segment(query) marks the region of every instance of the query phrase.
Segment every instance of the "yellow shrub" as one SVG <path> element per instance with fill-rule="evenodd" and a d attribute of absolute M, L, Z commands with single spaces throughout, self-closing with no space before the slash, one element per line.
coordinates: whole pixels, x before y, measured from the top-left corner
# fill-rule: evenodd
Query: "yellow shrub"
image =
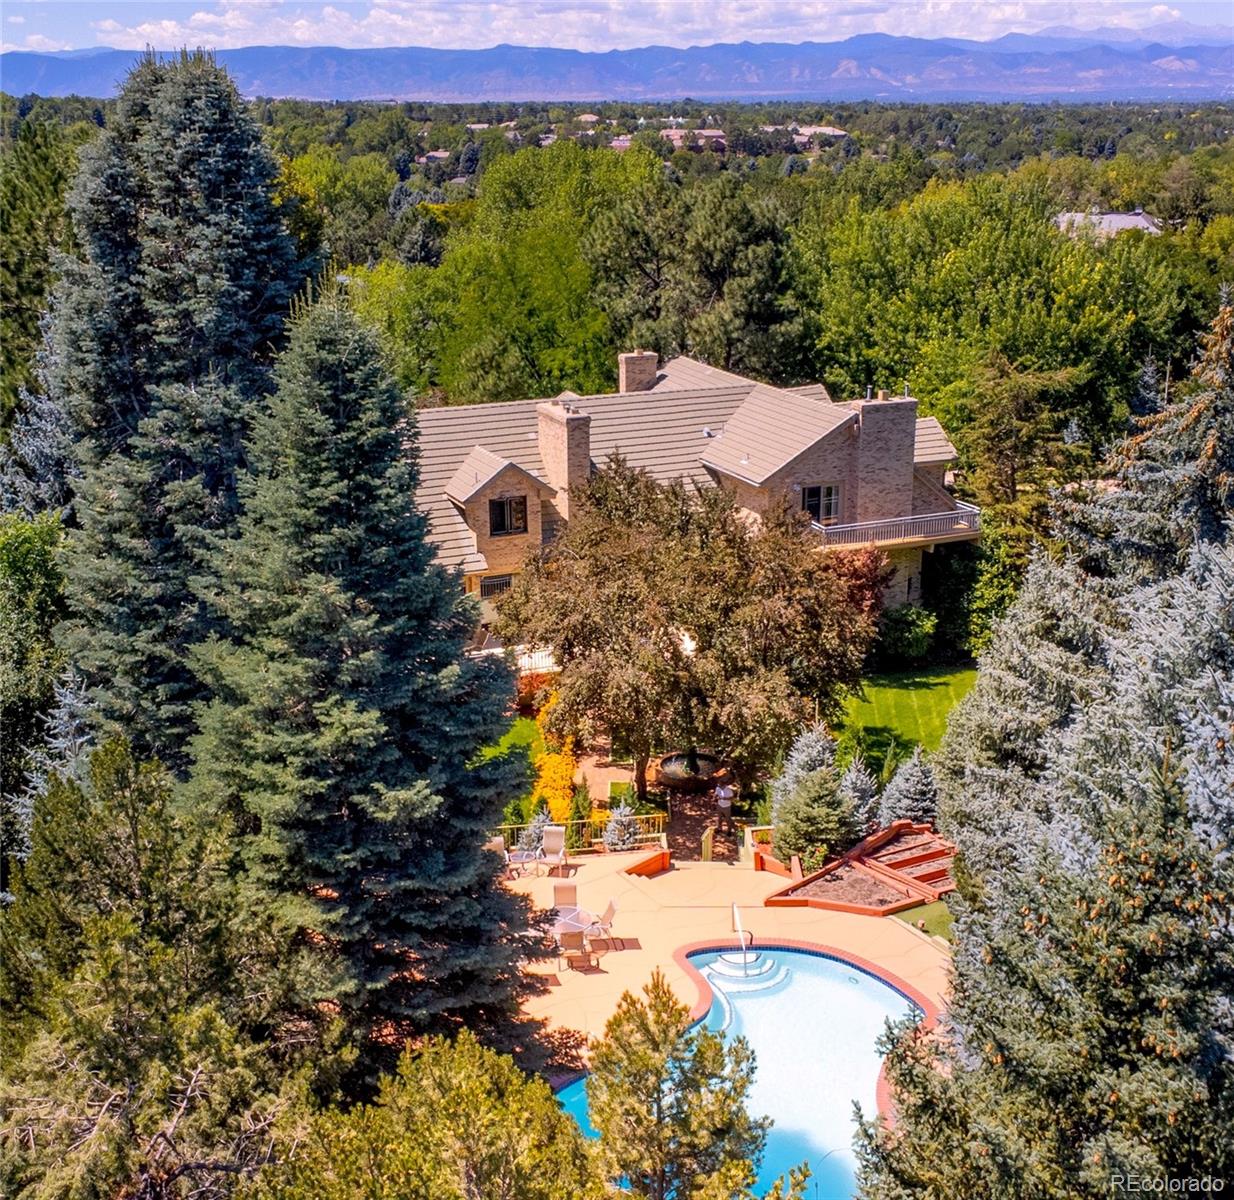
<path fill-rule="evenodd" d="M 573 750 L 573 738 L 567 738 L 559 751 L 553 751 L 543 754 L 537 762 L 537 777 L 533 793 L 532 811 L 544 801 L 554 822 L 564 822 L 569 819 L 574 789 L 574 776 L 577 769 L 577 762 Z"/>

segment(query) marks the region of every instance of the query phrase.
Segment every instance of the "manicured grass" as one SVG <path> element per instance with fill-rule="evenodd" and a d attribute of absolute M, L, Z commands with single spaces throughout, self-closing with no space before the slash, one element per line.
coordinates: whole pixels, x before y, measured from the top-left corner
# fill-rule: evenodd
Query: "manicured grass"
<path fill-rule="evenodd" d="M 915 928 L 919 920 L 925 922 L 925 932 L 951 941 L 952 917 L 944 901 L 937 901 L 893 914 Z"/>
<path fill-rule="evenodd" d="M 869 677 L 864 682 L 865 699 L 851 701 L 845 720 L 845 729 L 860 730 L 871 762 L 877 763 L 893 737 L 902 745 L 921 744 L 927 752 L 936 749 L 944 733 L 949 712 L 969 691 L 976 678 L 975 668 L 931 669 Z"/>
<path fill-rule="evenodd" d="M 481 755 L 486 758 L 504 754 L 517 748 L 525 748 L 529 760 L 533 761 L 544 752 L 544 745 L 539 728 L 533 719 L 520 716 L 516 718 L 510 728 L 496 744 L 485 748 Z"/>

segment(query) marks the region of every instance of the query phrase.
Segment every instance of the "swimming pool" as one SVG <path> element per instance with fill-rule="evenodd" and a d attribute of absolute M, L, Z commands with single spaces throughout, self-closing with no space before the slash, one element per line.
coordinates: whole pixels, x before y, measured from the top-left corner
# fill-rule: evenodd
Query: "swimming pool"
<path fill-rule="evenodd" d="M 757 1057 L 757 1073 L 747 1101 L 750 1112 L 774 1118 L 758 1180 L 762 1189 L 805 1159 L 813 1172 L 806 1191 L 810 1200 L 850 1200 L 855 1191 L 855 1171 L 853 1102 L 858 1101 L 867 1115 L 877 1111 L 876 1093 L 881 1061 L 875 1044 L 888 1019 L 896 1020 L 921 1009 L 896 987 L 842 959 L 800 949 L 766 946 L 751 954 L 747 971 L 738 952 L 710 950 L 691 954 L 688 960 L 712 988 L 712 1004 L 704 1019 L 709 1028 L 746 1037 Z M 590 1137 L 596 1134 L 587 1120 L 585 1080 L 579 1080 L 559 1092 L 559 1099 Z"/>

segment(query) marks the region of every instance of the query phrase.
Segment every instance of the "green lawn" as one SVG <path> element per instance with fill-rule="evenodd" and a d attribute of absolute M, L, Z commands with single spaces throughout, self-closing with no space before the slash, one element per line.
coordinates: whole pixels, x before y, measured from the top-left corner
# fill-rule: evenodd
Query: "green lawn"
<path fill-rule="evenodd" d="M 526 717 L 516 717 L 510 728 L 496 744 L 486 747 L 482 752 L 482 757 L 487 758 L 504 754 L 515 748 L 525 748 L 529 759 L 533 762 L 544 750 L 544 745 L 539 728 L 534 720 Z"/>
<path fill-rule="evenodd" d="M 893 914 L 916 929 L 918 921 L 925 921 L 925 932 L 951 941 L 952 917 L 944 901 L 937 901 Z"/>
<path fill-rule="evenodd" d="M 973 668 L 956 669 L 929 669 L 870 677 L 863 681 L 865 698 L 851 700 L 843 727 L 850 732 L 858 731 L 867 759 L 877 767 L 893 737 L 905 748 L 919 742 L 927 752 L 936 749 L 944 733 L 948 714 L 954 705 L 965 696 L 974 683 L 976 672 Z"/>

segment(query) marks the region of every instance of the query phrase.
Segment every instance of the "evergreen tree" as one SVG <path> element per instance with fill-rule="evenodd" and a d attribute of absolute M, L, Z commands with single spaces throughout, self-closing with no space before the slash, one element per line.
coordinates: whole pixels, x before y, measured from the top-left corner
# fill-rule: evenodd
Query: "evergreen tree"
<path fill-rule="evenodd" d="M 10 854 L 22 854 L 28 847 L 29 806 L 21 799 L 26 790 L 26 775 L 44 716 L 52 704 L 54 687 L 61 663 L 52 641 L 52 629 L 63 614 L 62 577 L 55 558 L 63 536 L 59 521 L 53 516 L 30 521 L 14 515 L 0 516 L 0 892 L 8 873 L 5 861 Z"/>
<path fill-rule="evenodd" d="M 921 747 L 917 745 L 911 757 L 900 766 L 882 793 L 878 810 L 880 826 L 886 827 L 898 820 L 934 823 L 938 806 L 938 789 L 931 769 L 923 754 Z"/>
<path fill-rule="evenodd" d="M 612 808 L 602 836 L 606 849 L 613 852 L 626 851 L 634 848 L 642 838 L 642 831 L 631 807 L 622 803 Z"/>
<path fill-rule="evenodd" d="M 850 802 L 841 790 L 833 767 L 824 766 L 801 777 L 792 793 L 780 803 L 773 831 L 773 844 L 776 857 L 786 864 L 796 854 L 806 871 L 816 870 L 829 857 L 846 849 L 856 840 L 858 831 Z"/>
<path fill-rule="evenodd" d="M 67 589 L 72 615 L 62 642 L 88 681 L 102 727 L 129 735 L 140 753 L 156 751 L 178 771 L 201 686 L 185 663 L 185 651 L 212 627 L 210 615 L 191 592 L 206 531 L 225 527 L 233 520 L 240 444 L 253 403 L 266 386 L 268 359 L 279 342 L 287 308 L 302 276 L 274 197 L 276 163 L 226 74 L 202 53 L 164 62 L 148 55 L 130 74 L 116 102 L 115 121 L 81 153 L 81 167 L 67 202 L 80 254 L 64 259 L 52 307 L 44 384 L 74 431 L 76 530 L 67 561 Z"/>
<path fill-rule="evenodd" d="M 268 981 L 249 976 L 262 939 L 261 928 L 241 923 L 226 880 L 228 850 L 223 831 L 197 814 L 184 818 L 172 806 L 170 779 L 156 764 L 137 765 L 123 744 L 112 742 L 94 752 L 85 784 L 58 777 L 37 801 L 30 856 L 15 871 L 13 903 L 0 915 L 0 990 L 5 1012 L 0 1090 L 0 1191 L 31 1200 L 51 1196 L 222 1197 L 271 1153 L 270 1123 L 281 1107 L 280 1080 L 294 1074 L 251 1036 L 254 1027 L 271 1034 L 262 1006 Z"/>
<path fill-rule="evenodd" d="M 545 1081 L 525 1076 L 510 1058 L 481 1046 L 465 1029 L 454 1042 L 435 1038 L 415 1052 L 405 1051 L 394 1074 L 384 1077 L 376 1103 L 343 1111 L 328 1109 L 305 1116 L 294 1112 L 284 1119 L 287 1141 L 295 1147 L 283 1162 L 264 1169 L 252 1194 L 258 1200 L 394 1200 L 539 1200 L 599 1200 L 605 1193 L 578 1125 L 560 1106 Z"/>
<path fill-rule="evenodd" d="M 860 754 L 855 754 L 840 779 L 839 786 L 840 795 L 849 803 L 858 836 L 864 837 L 876 823 L 878 798 L 877 782 Z"/>
<path fill-rule="evenodd" d="M 63 408 L 50 398 L 44 383 L 48 374 L 47 359 L 51 352 L 46 337 L 43 349 L 36 358 L 36 369 L 40 385 L 32 392 L 22 392 L 22 401 L 9 432 L 8 442 L 0 442 L 0 512 L 11 512 L 33 517 L 45 512 L 66 513 L 71 503 L 73 480 L 79 473 L 74 462 L 72 427 Z M 45 321 L 45 330 L 51 322 Z"/>
<path fill-rule="evenodd" d="M 407 1035 L 465 1020 L 474 1029 L 505 1020 L 517 1000 L 525 904 L 498 886 L 484 843 L 507 799 L 507 762 L 476 755 L 503 730 L 513 685 L 504 663 L 463 657 L 476 617 L 454 577 L 434 564 L 424 517 L 415 509 L 415 432 L 402 397 L 383 368 L 376 341 L 332 294 L 300 315 L 276 371 L 277 388 L 247 447 L 252 474 L 243 484 L 244 509 L 234 537 L 218 539 L 213 569 L 221 582 L 213 598 L 233 629 L 232 640 L 215 639 L 201 648 L 195 661 L 216 698 L 202 713 L 202 732 L 194 743 L 196 793 L 235 811 L 247 879 L 290 944 L 306 938 L 336 975 L 306 980 L 300 1000 L 306 1010 L 327 1002 L 362 1042 L 366 1056 L 381 1055 Z"/>
<path fill-rule="evenodd" d="M 74 152 L 57 123 L 25 121 L 14 145 L 0 160 L 0 317 L 0 438 L 8 431 L 21 393 L 32 385 L 34 359 L 39 340 L 39 320 L 50 289 L 54 254 L 61 248 L 67 232 L 64 197 L 74 166 Z"/>
<path fill-rule="evenodd" d="M 726 1039 L 712 1031 L 691 1025 L 688 1007 L 680 1002 L 658 969 L 640 997 L 625 992 L 592 1051 L 592 1072 L 587 1081 L 590 1120 L 600 1134 L 600 1163 L 606 1179 L 620 1181 L 628 1193 L 651 1200 L 685 1200 L 692 1196 L 745 1198 L 761 1158 L 770 1120 L 751 1117 L 744 1108 L 756 1064 L 745 1038 Z"/>
<path fill-rule="evenodd" d="M 1234 490 L 1234 306 L 1226 296 L 1201 344 L 1201 352 L 1190 377 L 1174 389 L 1169 405 L 1141 420 L 1136 431 L 1114 454 L 1111 465 L 1114 483 L 1081 500 L 1062 505 L 1062 532 L 1092 572 L 1120 580 L 1124 587 L 1172 575 L 1185 563 L 1192 547 L 1199 542 L 1227 543 Z"/>
<path fill-rule="evenodd" d="M 1040 553 L 1031 561 L 1021 592 L 1005 617 L 996 623 L 991 643 L 981 658 L 976 685 L 949 716 L 947 731 L 931 765 L 939 788 L 939 828 L 955 841 L 961 829 L 966 833 L 957 858 L 957 883 L 962 890 L 978 886 L 978 880 L 1018 864 L 1050 809 L 1040 781 L 1054 740 L 1070 720 L 1075 707 L 1087 703 L 1104 678 L 1104 639 L 1119 617 L 1104 589 L 1068 558 L 1056 561 Z"/>
<path fill-rule="evenodd" d="M 771 785 L 772 814 L 773 824 L 780 807 L 797 789 L 803 779 L 813 772 L 835 766 L 836 743 L 825 725 L 817 724 L 806 728 L 795 738 L 780 770 Z"/>
<path fill-rule="evenodd" d="M 898 1118 L 895 1134 L 869 1123 L 863 1128 L 863 1194 L 873 1199 L 949 1196 L 1096 1198 L 1121 1190 L 1116 1178 L 1228 1178 L 1234 1167 L 1234 1009 L 1234 938 L 1229 917 L 1234 871 L 1228 840 L 1234 809 L 1234 756 L 1227 730 L 1234 711 L 1234 557 L 1210 544 L 1197 551 L 1186 576 L 1131 592 L 1123 604 L 1129 630 L 1110 636 L 1110 675 L 1052 747 L 1041 785 L 1050 793 L 1048 822 L 1025 852 L 1032 868 L 992 875 L 979 903 L 958 906 L 954 990 L 944 1037 L 921 1038 L 904 1030 L 887 1044 Z"/>

